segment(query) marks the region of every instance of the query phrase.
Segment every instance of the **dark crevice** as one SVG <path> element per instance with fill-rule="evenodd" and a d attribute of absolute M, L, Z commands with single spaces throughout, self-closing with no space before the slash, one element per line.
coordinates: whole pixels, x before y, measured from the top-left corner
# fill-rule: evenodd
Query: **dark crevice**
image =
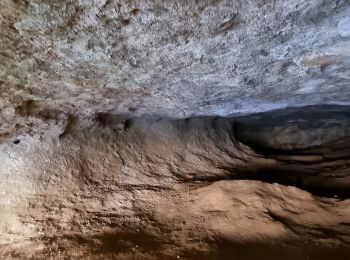
<path fill-rule="evenodd" d="M 271 219 L 281 224 L 293 233 L 295 234 L 299 234 L 298 233 L 293 226 L 295 226 L 295 223 L 290 223 L 288 220 L 288 219 L 282 217 L 277 214 L 273 213 L 272 211 L 268 210 L 266 213 Z"/>
<path fill-rule="evenodd" d="M 12 142 L 14 143 L 12 144 L 16 144 L 16 145 L 20 143 L 20 140 L 16 140 Z"/>
<path fill-rule="evenodd" d="M 233 118 L 230 138 L 237 149 L 249 158 L 248 167 L 233 165 L 221 167 L 229 175 L 226 179 L 243 180 L 254 180 L 297 187 L 317 196 L 343 199 L 350 198 L 350 184 L 348 178 L 350 166 L 350 107 L 334 105 L 316 105 L 304 107 L 283 109 Z M 275 162 L 271 166 L 271 160 Z M 254 154 L 246 153 L 250 151 Z"/>
<path fill-rule="evenodd" d="M 305 183 L 304 177 L 299 175 L 293 176 L 281 176 L 284 174 L 280 172 L 268 170 L 267 172 L 263 171 L 256 173 L 249 173 L 249 179 L 245 174 L 245 179 L 262 181 L 268 183 L 277 183 L 283 185 L 289 186 L 293 186 L 306 191 L 316 196 L 323 197 L 332 198 L 345 199 L 350 198 L 350 189 L 341 187 L 322 187 L 314 185 L 309 185 Z M 239 174 L 233 177 L 235 179 L 243 179 L 241 174 Z"/>
<path fill-rule="evenodd" d="M 228 173 L 224 176 L 206 176 L 202 178 L 196 178 L 196 183 L 211 183 L 219 181 L 228 180 L 246 180 L 259 181 L 271 184 L 277 183 L 278 184 L 288 186 L 292 186 L 301 189 L 319 197 L 332 198 L 342 200 L 350 198 L 350 189 L 345 187 L 330 187 L 322 186 L 310 185 L 305 182 L 305 177 L 300 174 L 296 173 L 292 174 L 285 174 L 285 173 L 275 169 L 261 169 L 256 171 L 242 170 L 237 171 L 237 169 L 233 170 L 229 168 L 221 168 Z M 193 180 L 189 180 L 185 182 L 193 183 Z"/>

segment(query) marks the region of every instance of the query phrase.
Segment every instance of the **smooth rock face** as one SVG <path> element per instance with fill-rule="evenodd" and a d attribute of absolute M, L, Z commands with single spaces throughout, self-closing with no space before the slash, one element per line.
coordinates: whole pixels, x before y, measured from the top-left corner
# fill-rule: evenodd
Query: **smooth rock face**
<path fill-rule="evenodd" d="M 350 0 L 209 0 L 194 1 L 56 0 L 0 0 L 0 259 L 337 259 L 350 259 L 350 41 L 349 32 Z"/>

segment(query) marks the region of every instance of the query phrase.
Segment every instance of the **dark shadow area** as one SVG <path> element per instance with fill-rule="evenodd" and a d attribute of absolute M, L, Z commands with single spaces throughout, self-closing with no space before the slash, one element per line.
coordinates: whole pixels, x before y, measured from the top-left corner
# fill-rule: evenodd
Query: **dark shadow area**
<path fill-rule="evenodd" d="M 230 241 L 226 239 L 220 238 L 203 241 L 207 245 L 202 249 L 197 249 L 189 250 L 188 248 L 184 249 L 175 241 L 171 241 L 166 234 L 154 236 L 143 231 L 137 232 L 125 232 L 106 233 L 92 237 L 72 236 L 67 236 L 63 238 L 69 243 L 70 247 L 75 246 L 78 248 L 87 248 L 89 256 L 97 256 L 102 259 L 165 259 L 212 260 L 233 260 L 237 259 L 262 260 L 279 259 L 283 260 L 308 259 L 322 260 L 335 259 L 347 259 L 350 255 L 350 246 L 338 246 L 334 244 L 324 245 L 320 245 L 316 242 L 308 241 L 305 237 L 305 241 L 285 240 L 275 240 L 267 239 L 263 241 L 249 242 L 244 242 Z"/>
<path fill-rule="evenodd" d="M 298 187 L 315 195 L 325 197 L 333 197 L 342 199 L 350 198 L 350 184 L 348 179 L 350 164 L 350 106 L 328 105 L 311 106 L 282 109 L 239 117 L 234 119 L 234 136 L 236 140 L 248 146 L 262 156 L 276 160 L 277 164 L 272 166 L 261 164 L 252 170 L 225 167 L 225 170 L 229 172 L 232 179 L 242 179 L 257 180 L 269 183 L 276 183 Z"/>
<path fill-rule="evenodd" d="M 307 240 L 303 241 L 279 241 L 276 238 L 276 241 L 268 241 L 239 243 L 226 240 L 220 240 L 216 242 L 216 251 L 209 255 L 207 259 L 230 260 L 242 259 L 257 260 L 267 260 L 271 259 L 292 260 L 313 259 L 317 260 L 340 259 L 348 259 L 350 255 L 350 247 L 338 246 L 331 246 L 327 247 L 308 242 Z"/>
<path fill-rule="evenodd" d="M 291 151 L 299 149 L 304 149 L 324 145 L 350 136 L 350 106 L 328 105 L 315 105 L 310 106 L 281 109 L 234 118 L 235 121 L 234 134 L 237 140 L 258 150 L 268 150 Z"/>
<path fill-rule="evenodd" d="M 118 255 L 132 255 L 132 257 L 127 257 L 127 259 L 137 259 L 144 254 L 148 255 L 151 254 L 157 259 L 163 259 L 164 255 L 163 251 L 165 247 L 171 245 L 171 241 L 168 240 L 166 236 L 156 235 L 142 231 L 129 230 L 131 231 L 126 231 L 106 232 L 92 236 L 85 236 L 77 234 L 73 235 L 67 235 L 63 237 L 61 243 L 64 244 L 68 243 L 70 248 L 72 246 L 79 248 L 87 248 L 88 254 L 91 255 L 107 256 L 108 258 L 112 257 L 112 259 L 118 259 Z M 51 244 L 54 239 L 51 238 L 49 244 Z"/>
<path fill-rule="evenodd" d="M 316 196 L 330 198 L 346 199 L 350 198 L 350 189 L 346 187 L 326 187 L 322 184 L 329 182 L 329 178 L 317 176 L 314 176 L 321 185 L 317 186 L 315 182 L 311 182 L 314 184 L 308 184 L 308 179 L 314 177 L 312 176 L 308 176 L 303 174 L 303 172 L 298 172 L 294 169 L 286 170 L 282 169 L 270 168 L 266 167 L 253 172 L 238 171 L 236 170 L 229 175 L 231 176 L 226 178 L 229 180 L 255 180 L 260 181 L 271 184 L 275 183 L 288 186 L 293 186 L 306 191 Z M 227 171 L 231 171 L 230 169 L 226 169 Z M 209 180 L 212 182 L 216 180 Z"/>

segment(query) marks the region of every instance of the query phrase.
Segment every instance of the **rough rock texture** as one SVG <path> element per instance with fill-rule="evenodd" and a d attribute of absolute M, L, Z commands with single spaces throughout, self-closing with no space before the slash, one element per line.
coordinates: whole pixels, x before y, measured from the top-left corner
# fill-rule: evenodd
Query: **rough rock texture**
<path fill-rule="evenodd" d="M 145 0 L 135 1 L 113 0 L 0 0 L 0 258 L 67 259 L 319 259 L 350 259 L 350 107 L 350 0 L 207 0 L 195 1 Z M 254 113 L 287 107 L 287 109 L 263 113 Z"/>
<path fill-rule="evenodd" d="M 331 103 L 349 103 L 349 76 L 350 53 L 348 32 L 349 28 L 350 4 L 348 0 L 258 0 L 159 1 L 81 0 L 77 1 L 0 0 L 0 45 L 1 135 L 20 134 L 31 131 L 37 133 L 52 126 L 47 117 L 25 121 L 17 110 L 31 100 L 42 102 L 51 109 L 84 116 L 107 111 L 114 113 L 131 112 L 137 114 L 154 113 L 179 117 L 194 115 L 226 115 L 239 112 L 254 112 L 289 106 Z"/>
<path fill-rule="evenodd" d="M 102 113 L 91 119 L 94 123 L 86 129 L 77 122 L 57 139 L 41 141 L 29 137 L 15 144 L 2 145 L 2 160 L 3 165 L 1 188 L 4 195 L 0 201 L 2 208 L 1 231 L 1 256 L 44 258 L 52 257 L 136 259 L 227 259 L 239 257 L 261 259 L 261 253 L 268 259 L 330 259 L 336 256 L 344 259 L 350 255 L 350 148 L 350 108 L 336 106 L 297 108 L 233 118 L 211 117 L 197 117 L 185 119 L 176 119 L 157 117 L 132 117 Z M 245 143 L 247 126 L 256 138 L 248 147 Z M 303 137 L 303 147 L 298 146 L 298 138 L 294 139 L 294 134 Z M 270 117 L 269 128 L 258 122 Z M 281 140 L 281 131 L 286 138 Z M 301 115 L 307 110 L 306 117 Z"/>

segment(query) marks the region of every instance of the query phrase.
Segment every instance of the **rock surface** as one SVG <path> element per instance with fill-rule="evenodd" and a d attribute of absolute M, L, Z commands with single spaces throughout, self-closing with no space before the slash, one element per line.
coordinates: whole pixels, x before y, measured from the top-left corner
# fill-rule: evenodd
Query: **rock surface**
<path fill-rule="evenodd" d="M 29 101 L 33 100 L 53 109 L 82 116 L 90 116 L 97 112 L 125 113 L 130 112 L 139 115 L 152 113 L 178 117 L 187 117 L 193 115 L 228 115 L 234 113 L 250 113 L 292 106 L 332 103 L 342 104 L 349 103 L 349 93 L 350 39 L 346 37 L 350 12 L 350 2 L 346 0 L 257 0 L 154 1 L 84 0 L 75 1 L 2 0 L 0 4 L 0 44 L 1 136 L 31 132 L 39 133 L 52 123 L 41 117 L 28 121 L 17 110 L 18 106 L 22 107 Z"/>
<path fill-rule="evenodd" d="M 350 47 L 349 28 L 350 0 L 204 0 L 200 1 L 48 0 L 0 0 L 0 258 L 5 259 L 319 259 L 350 259 Z"/>
<path fill-rule="evenodd" d="M 6 144 L 1 147 L 1 160 L 3 164 L 0 187 L 4 196 L 0 200 L 2 210 L 1 229 L 1 256 L 19 258 L 56 258 L 177 259 L 227 259 L 239 257 L 261 260 L 261 253 L 268 259 L 331 259 L 336 256 L 345 259 L 350 253 L 350 148 L 350 107 L 332 106 L 314 106 L 305 108 L 282 110 L 234 118 L 212 117 L 196 117 L 185 119 L 176 119 L 160 117 L 136 117 L 103 113 L 91 118 L 92 125 L 87 128 L 78 121 L 71 125 L 58 139 L 54 138 L 41 141 L 29 136 L 18 143 Z M 277 129 L 284 129 L 286 139 L 291 147 L 285 150 L 285 144 L 279 142 L 278 135 L 272 133 Z M 254 144 L 246 144 L 245 130 L 248 125 L 252 136 L 257 135 Z M 294 139 L 294 134 L 303 136 L 303 147 L 298 147 L 298 138 Z M 258 120 L 270 117 L 267 128 Z M 275 145 L 271 148 L 260 141 Z M 290 123 L 296 117 L 300 123 Z M 315 135 L 320 133 L 319 137 L 315 144 Z M 325 125 L 333 128 L 332 133 Z"/>

